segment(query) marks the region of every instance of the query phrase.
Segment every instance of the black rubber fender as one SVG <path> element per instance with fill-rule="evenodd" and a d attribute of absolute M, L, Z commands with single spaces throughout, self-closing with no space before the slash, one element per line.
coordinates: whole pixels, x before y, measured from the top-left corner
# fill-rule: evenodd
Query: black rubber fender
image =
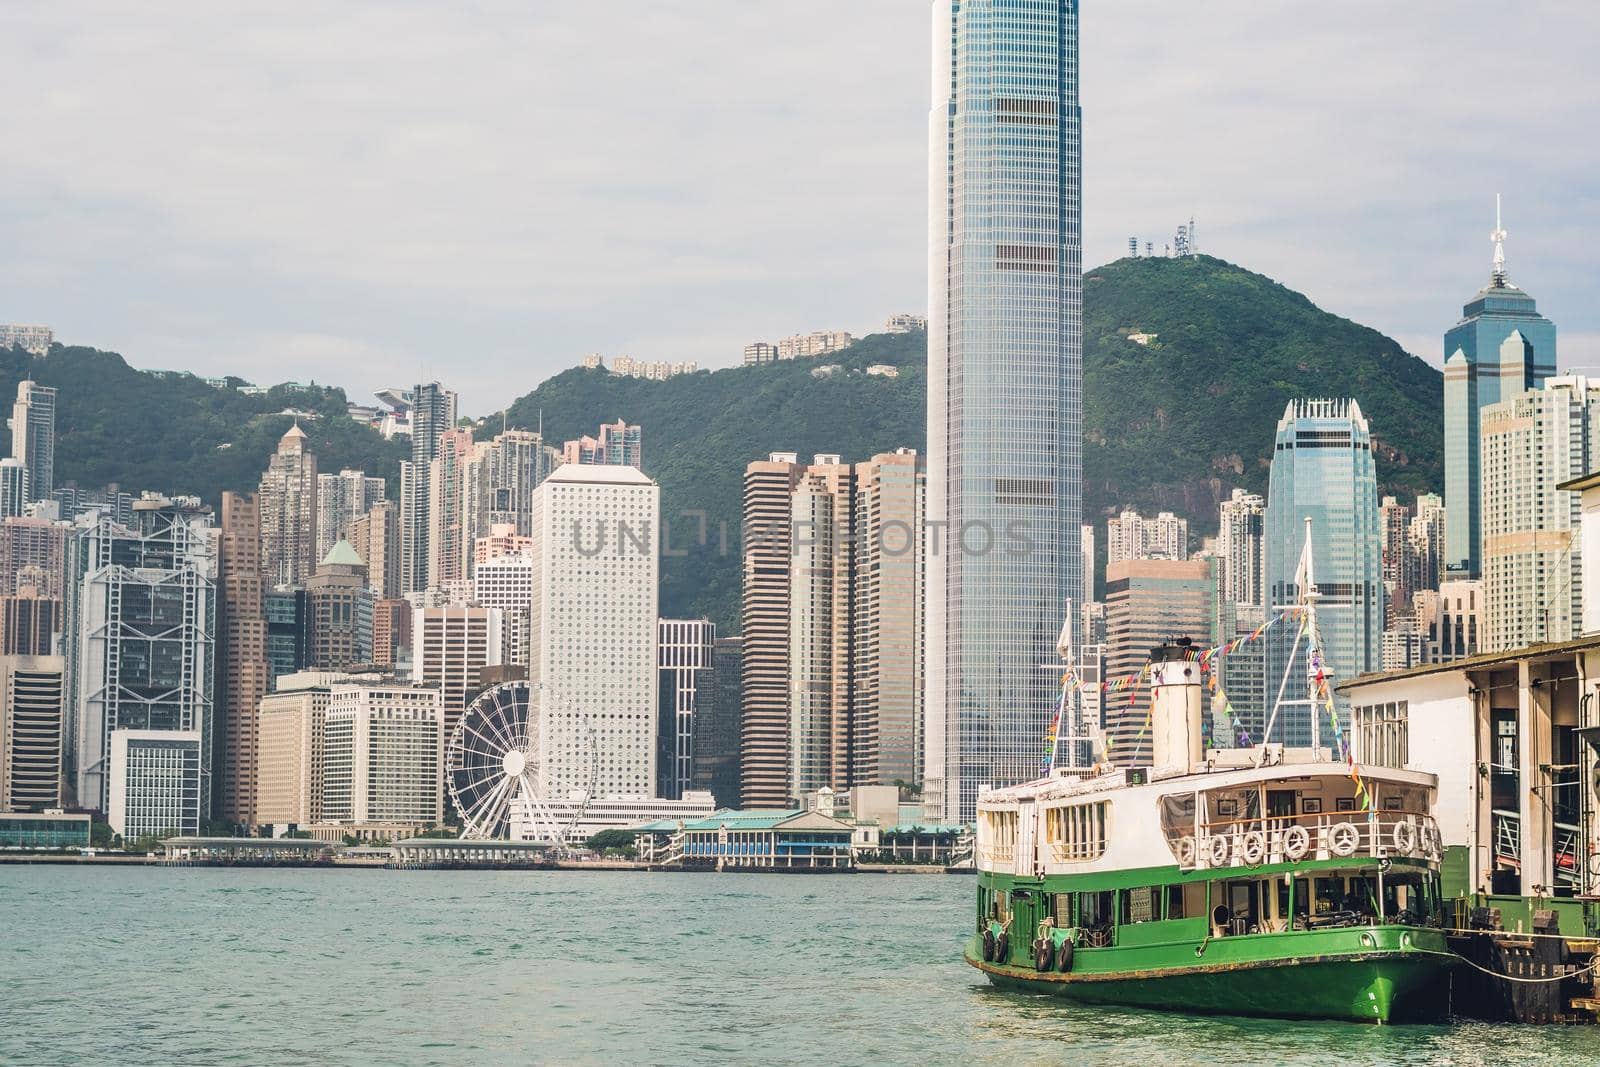
<path fill-rule="evenodd" d="M 983 934 L 982 947 L 983 959 L 987 962 L 993 962 L 995 958 L 996 941 L 993 931 L 986 929 Z"/>
<path fill-rule="evenodd" d="M 1064 940 L 1056 950 L 1056 969 L 1061 972 L 1070 972 L 1073 964 L 1074 954 L 1074 946 L 1070 940 Z"/>
<path fill-rule="evenodd" d="M 1009 940 L 1008 933 L 1002 930 L 996 938 L 994 962 L 1002 964 L 1007 963 L 1009 956 Z"/>
<path fill-rule="evenodd" d="M 1033 957 L 1035 969 L 1040 972 L 1046 972 L 1052 969 L 1054 953 L 1051 941 L 1047 938 L 1040 938 L 1035 943 Z"/>

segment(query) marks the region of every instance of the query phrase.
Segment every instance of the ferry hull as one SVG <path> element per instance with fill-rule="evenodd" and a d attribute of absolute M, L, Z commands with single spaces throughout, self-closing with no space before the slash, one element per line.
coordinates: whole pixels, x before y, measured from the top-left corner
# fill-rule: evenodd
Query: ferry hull
<path fill-rule="evenodd" d="M 1082 974 L 1039 972 L 1027 967 L 1001 966 L 984 962 L 976 939 L 966 947 L 966 961 L 984 972 L 998 989 L 1055 996 L 1087 1004 L 1114 1005 L 1193 1013 L 1382 1023 L 1439 1019 L 1446 1014 L 1448 1002 L 1448 975 L 1457 958 L 1445 951 L 1370 951 L 1163 967 L 1139 971 L 1102 971 Z"/>

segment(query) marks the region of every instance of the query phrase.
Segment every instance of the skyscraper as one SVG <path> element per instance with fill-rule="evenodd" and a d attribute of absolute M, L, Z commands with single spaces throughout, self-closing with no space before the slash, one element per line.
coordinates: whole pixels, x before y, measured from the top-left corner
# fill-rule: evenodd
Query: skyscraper
<path fill-rule="evenodd" d="M 403 592 L 420 592 L 430 588 L 430 482 L 432 461 L 438 455 L 440 440 L 445 432 L 454 427 L 457 416 L 457 396 L 436 381 L 416 386 L 413 391 L 411 417 L 411 460 L 401 464 L 401 583 Z"/>
<path fill-rule="evenodd" d="M 851 684 L 851 553 L 846 539 L 850 533 L 855 470 L 836 455 L 820 455 L 801 476 L 791 496 L 792 549 L 789 604 L 789 742 L 790 764 L 787 779 L 791 797 L 827 786 L 840 790 L 848 788 Z"/>
<path fill-rule="evenodd" d="M 65 597 L 66 548 L 70 524 L 28 517 L 9 517 L 0 520 L 0 594 L 10 594 L 23 587 L 32 586 L 44 597 L 60 600 Z"/>
<path fill-rule="evenodd" d="M 303 670 L 310 662 L 309 640 L 310 634 L 306 592 L 302 587 L 263 591 L 263 612 L 266 623 L 266 647 L 269 689 L 274 687 L 277 677 Z"/>
<path fill-rule="evenodd" d="M 1153 649 L 1173 638 L 1190 637 L 1198 646 L 1209 643 L 1215 607 L 1215 578 L 1212 560 L 1135 559 L 1108 564 L 1106 576 L 1107 643 L 1105 647 L 1105 670 L 1110 677 L 1118 678 L 1140 671 Z M 1119 767 L 1150 766 L 1152 756 L 1151 697 L 1148 685 L 1106 695 L 1103 707 L 1110 762 Z"/>
<path fill-rule="evenodd" d="M 257 713 L 259 702 L 268 691 L 270 680 L 267 653 L 267 629 L 261 561 L 261 528 L 256 496 L 226 492 L 222 495 L 220 535 L 218 539 L 217 618 L 217 664 L 215 781 L 217 806 L 222 819 L 247 826 L 255 825 Z"/>
<path fill-rule="evenodd" d="M 1220 598 L 1223 603 L 1262 605 L 1264 585 L 1263 540 L 1265 501 L 1261 496 L 1235 487 L 1229 500 L 1222 502 L 1216 551 L 1220 566 Z"/>
<path fill-rule="evenodd" d="M 400 557 L 398 508 L 394 501 L 380 500 L 369 511 L 351 521 L 349 540 L 357 555 L 367 562 L 369 584 L 379 599 L 398 597 L 400 593 Z"/>
<path fill-rule="evenodd" d="M 742 534 L 742 707 L 740 729 L 740 764 L 741 804 L 746 807 L 783 807 L 791 795 L 788 789 L 789 745 L 789 654 L 792 492 L 805 468 L 794 453 L 779 452 L 747 465 L 744 482 Z"/>
<path fill-rule="evenodd" d="M 428 475 L 429 509 L 427 552 L 428 589 L 444 590 L 451 596 L 466 596 L 469 589 L 468 582 L 475 539 L 470 506 L 471 467 L 475 449 L 471 428 L 450 429 L 441 435 Z"/>
<path fill-rule="evenodd" d="M 18 383 L 16 400 L 9 423 L 12 434 L 12 455 L 28 468 L 28 501 L 48 499 L 54 488 L 54 462 L 56 423 L 56 388 L 39 385 L 31 380 L 24 380 Z"/>
<path fill-rule="evenodd" d="M 307 434 L 295 423 L 283 436 L 261 479 L 257 499 L 260 514 L 262 571 L 268 586 L 301 585 L 312 572 L 316 561 L 315 548 L 317 532 L 317 459 L 307 448 Z"/>
<path fill-rule="evenodd" d="M 474 468 L 476 508 L 472 526 L 479 538 L 499 525 L 510 525 L 514 534 L 524 537 L 531 535 L 533 490 L 561 463 L 561 451 L 544 443 L 541 433 L 521 430 L 505 430 L 490 441 L 477 445 L 478 455 Z"/>
<path fill-rule="evenodd" d="M 894 785 L 897 781 L 916 784 L 921 776 L 924 684 L 923 615 L 924 559 L 921 538 L 925 492 L 924 469 L 915 449 L 902 449 L 856 464 L 852 571 L 850 785 Z"/>
<path fill-rule="evenodd" d="M 15 595 L 0 595 L 0 656 L 47 656 L 55 653 L 55 634 L 62 628 L 63 607 L 60 601 L 40 596 L 34 587 L 24 585 Z"/>
<path fill-rule="evenodd" d="M 30 502 L 30 471 L 23 461 L 14 457 L 0 458 L 0 519 L 23 516 L 26 505 Z"/>
<path fill-rule="evenodd" d="M 481 686 L 481 674 L 485 666 L 499 666 L 503 643 L 501 614 L 498 609 L 478 606 L 458 605 L 421 608 L 412 613 L 415 636 L 414 677 L 422 684 L 437 687 L 441 694 L 441 714 L 446 744 L 471 698 Z"/>
<path fill-rule="evenodd" d="M 1309 519 L 1312 544 L 1313 577 L 1319 593 L 1316 611 L 1324 661 L 1334 684 L 1380 668 L 1384 602 L 1381 574 L 1381 537 L 1371 432 L 1357 402 L 1349 399 L 1306 399 L 1291 401 L 1278 425 L 1270 471 L 1266 518 L 1267 618 L 1299 603 L 1302 592 L 1296 578 Z M 1296 628 L 1280 624 L 1266 635 L 1265 691 L 1275 695 L 1286 670 L 1290 673 L 1284 699 L 1304 699 L 1307 682 L 1305 642 L 1296 647 Z M 1285 705 L 1267 739 L 1304 747 L 1319 739 L 1324 753 L 1332 749 L 1334 737 L 1324 709 Z M 1336 695 L 1342 729 L 1348 731 L 1348 700 Z"/>
<path fill-rule="evenodd" d="M 1482 529 L 1481 412 L 1486 406 L 1518 395 L 1554 375 L 1556 368 L 1556 326 L 1537 312 L 1534 298 L 1508 281 L 1504 251 L 1505 231 L 1500 226 L 1498 196 L 1496 230 L 1490 235 L 1495 247 L 1490 283 L 1463 307 L 1463 318 L 1444 335 L 1446 566 L 1455 578 L 1481 576 Z"/>
<path fill-rule="evenodd" d="M 589 786 L 591 758 L 598 795 L 649 795 L 656 787 L 657 683 L 657 614 L 660 488 L 633 466 L 563 465 L 535 491 L 533 550 L 535 569 L 530 616 L 530 680 L 545 746 L 547 784 L 554 797 Z"/>
<path fill-rule="evenodd" d="M 1481 415 L 1483 595 L 1484 615 L 1479 652 L 1497 652 L 1538 642 L 1567 641 L 1581 634 L 1583 582 L 1580 496 L 1556 487 L 1600 468 L 1600 384 L 1578 374 L 1547 378 L 1542 385 L 1483 408 Z"/>
<path fill-rule="evenodd" d="M 56 656 L 8 655 L 0 655 L 0 811 L 41 811 L 62 806 L 61 790 L 65 736 L 64 725 L 63 657 Z"/>
<path fill-rule="evenodd" d="M 1126 560 L 1145 559 L 1161 559 L 1182 560 L 1188 558 L 1188 522 L 1171 512 L 1162 512 L 1153 518 L 1144 518 L 1136 511 L 1124 510 L 1118 517 L 1108 520 L 1107 555 L 1108 564 Z"/>
<path fill-rule="evenodd" d="M 134 524 L 130 529 L 108 519 L 84 520 L 71 547 L 67 626 L 69 708 L 76 712 L 74 735 L 77 803 L 111 813 L 114 735 L 126 734 L 117 750 L 126 761 L 120 784 L 132 791 L 115 799 L 121 805 L 132 796 L 151 805 L 150 811 L 180 814 L 185 822 L 160 828 L 185 828 L 207 814 L 209 798 L 200 778 L 212 771 L 210 746 L 213 716 L 216 556 L 209 514 L 196 503 L 148 496 L 134 505 Z M 159 788 L 161 795 L 137 795 L 137 790 Z"/>
<path fill-rule="evenodd" d="M 385 499 L 385 482 L 383 478 L 369 477 L 361 470 L 343 469 L 337 474 L 317 474 L 317 529 L 315 555 L 318 560 L 324 557 L 337 541 L 350 538 L 351 524 Z"/>
<path fill-rule="evenodd" d="M 615 424 L 601 424 L 596 437 L 584 436 L 578 439 L 565 442 L 561 459 L 565 464 L 604 465 L 627 465 L 642 468 L 642 426 L 628 424 L 620 418 Z"/>
<path fill-rule="evenodd" d="M 368 581 L 367 566 L 348 541 L 340 540 L 323 557 L 314 574 L 307 579 L 305 588 L 309 629 L 310 664 L 313 670 L 343 671 L 371 663 L 374 597 Z"/>
<path fill-rule="evenodd" d="M 529 661 L 529 617 L 535 563 L 529 550 L 479 559 L 473 575 L 474 601 L 481 606 L 500 609 L 504 622 L 502 640 L 502 663 L 526 666 Z"/>
<path fill-rule="evenodd" d="M 715 626 L 707 619 L 663 619 L 659 621 L 658 662 L 657 797 L 680 800 L 685 793 L 695 788 L 695 767 L 703 712 L 708 712 L 715 697 L 714 650 L 716 639 Z"/>
<path fill-rule="evenodd" d="M 1418 495 L 1415 514 L 1411 521 L 1409 535 L 1413 574 L 1413 589 L 1418 590 L 1438 590 L 1445 577 L 1446 510 L 1441 497 L 1436 494 L 1428 493 Z"/>
<path fill-rule="evenodd" d="M 802 465 L 794 453 L 776 453 L 747 467 L 744 524 L 742 776 L 746 805 L 778 805 L 824 786 L 836 789 L 917 781 L 922 763 L 923 543 L 924 472 L 915 449 L 900 449 L 851 466 L 833 454 L 820 454 Z"/>
<path fill-rule="evenodd" d="M 927 509 L 929 523 L 926 698 L 928 804 L 951 822 L 972 820 L 979 787 L 1019 782 L 1037 775 L 1040 745 L 1055 704 L 1055 679 L 1038 665 L 1053 662 L 1068 600 L 1080 591 L 1082 366 L 1081 121 L 1078 93 L 1078 0 L 1040 0 L 1004 4 L 988 0 L 938 0 L 934 7 L 934 96 L 930 113 L 930 296 Z M 1026 531 L 1025 544 L 1001 549 L 1007 531 Z"/>
<path fill-rule="evenodd" d="M 442 744 L 440 695 L 437 689 L 388 683 L 353 682 L 332 685 L 322 722 L 321 815 L 326 822 L 358 825 L 368 823 L 422 826 L 439 823 L 443 817 Z"/>
<path fill-rule="evenodd" d="M 1411 507 L 1401 503 L 1393 496 L 1384 496 L 1380 504 L 1379 512 L 1381 575 L 1385 591 L 1385 615 L 1391 621 L 1398 616 L 1410 616 L 1410 600 L 1415 589 L 1416 569 L 1412 563 L 1410 533 L 1413 516 Z"/>
<path fill-rule="evenodd" d="M 713 674 L 710 697 L 702 695 L 698 701 L 694 749 L 694 789 L 712 791 L 717 807 L 737 807 L 740 802 L 739 774 L 742 670 L 741 665 L 743 639 L 738 636 L 716 638 L 713 647 Z"/>

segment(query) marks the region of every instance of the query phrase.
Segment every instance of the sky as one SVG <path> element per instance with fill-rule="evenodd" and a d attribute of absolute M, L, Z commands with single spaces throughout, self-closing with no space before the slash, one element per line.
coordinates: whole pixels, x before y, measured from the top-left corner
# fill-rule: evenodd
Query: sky
<path fill-rule="evenodd" d="M 932 22 L 927 0 L 699 0 L 677 4 L 543 3 L 0 5 L 0 321 L 51 324 L 59 341 L 119 351 L 135 366 L 342 385 L 355 401 L 382 387 L 437 377 L 461 391 L 463 413 L 488 413 L 589 353 L 733 365 L 746 342 L 827 327 L 873 333 L 890 313 L 926 309 L 926 171 Z M 1600 372 L 1600 74 L 1600 5 L 1566 2 L 1263 3 L 1259 0 L 1085 0 L 1082 18 L 1086 265 L 1118 258 L 1133 234 L 1161 248 L 1192 214 L 1202 250 L 1272 276 L 1330 310 L 1378 328 L 1437 365 L 1442 333 L 1489 274 L 1495 193 L 1504 193 L 1509 273 L 1558 325 L 1560 366 Z"/>

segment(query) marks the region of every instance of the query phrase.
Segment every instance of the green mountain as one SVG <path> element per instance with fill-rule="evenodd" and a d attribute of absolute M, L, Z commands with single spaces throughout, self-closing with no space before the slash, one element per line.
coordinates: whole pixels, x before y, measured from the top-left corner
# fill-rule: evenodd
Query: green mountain
<path fill-rule="evenodd" d="M 1088 272 L 1085 278 L 1085 515 L 1104 513 L 1124 503 L 1171 510 L 1190 517 L 1192 529 L 1214 530 L 1217 504 L 1237 486 L 1265 493 L 1275 427 L 1289 398 L 1355 396 L 1372 428 L 1381 491 L 1404 496 L 1442 488 L 1442 375 L 1385 335 L 1317 308 L 1308 298 L 1264 277 L 1212 257 L 1123 259 Z M 1128 339 L 1131 334 L 1155 335 L 1144 345 Z"/>
<path fill-rule="evenodd" d="M 1289 398 L 1354 395 L 1380 443 L 1377 459 L 1381 490 L 1408 496 L 1442 486 L 1442 381 L 1440 373 L 1376 331 L 1318 309 L 1309 299 L 1263 276 L 1208 256 L 1184 259 L 1122 259 L 1089 272 L 1085 280 L 1085 516 L 1098 523 L 1124 505 L 1187 515 L 1196 535 L 1215 531 L 1218 504 L 1237 486 L 1264 493 L 1276 424 Z M 688 550 L 663 562 L 662 612 L 677 617 L 711 616 L 721 627 L 736 628 L 741 577 L 737 541 L 744 464 L 774 451 L 837 452 L 850 462 L 901 446 L 925 448 L 925 335 L 868 336 L 843 352 L 819 359 L 740 367 L 651 382 L 575 368 L 555 376 L 509 407 L 509 424 L 534 429 L 542 419 L 547 439 L 564 440 L 619 418 L 645 426 L 645 468 L 661 485 L 673 546 Z M 693 544 L 699 527 L 684 512 L 703 511 L 710 517 L 708 545 Z M 899 367 L 899 378 L 867 376 L 864 368 L 877 362 Z M 828 377 L 812 377 L 819 363 L 841 368 Z M 1129 334 L 1155 335 L 1142 345 Z"/>
<path fill-rule="evenodd" d="M 0 350 L 0 400 L 9 405 L 18 381 L 26 377 L 57 389 L 56 482 L 76 481 L 81 488 L 98 488 L 113 481 L 129 492 L 147 490 L 196 495 L 215 506 L 223 490 L 253 491 L 278 440 L 295 418 L 278 413 L 290 408 L 316 416 L 303 420 L 323 471 L 352 467 L 389 479 L 391 496 L 398 490 L 398 462 L 407 452 L 405 445 L 388 442 L 371 429 L 347 418 L 345 394 L 340 388 L 277 386 L 264 395 L 247 395 L 230 388 L 218 388 L 194 376 L 135 370 L 116 354 L 88 348 L 54 346 L 47 356 L 35 358 L 17 349 Z"/>
<path fill-rule="evenodd" d="M 1085 516 L 1098 523 L 1124 504 L 1188 515 L 1197 535 L 1215 529 L 1217 504 L 1237 485 L 1264 492 L 1275 424 L 1290 397 L 1350 395 L 1358 398 L 1378 440 L 1381 490 L 1405 495 L 1442 486 L 1441 374 L 1376 331 L 1328 313 L 1270 279 L 1208 256 L 1189 259 L 1125 259 L 1091 270 L 1085 278 Z M 662 612 L 673 617 L 710 616 L 730 633 L 737 628 L 741 576 L 738 543 L 743 467 L 773 451 L 834 452 L 853 462 L 901 446 L 925 448 L 925 336 L 874 335 L 828 357 L 703 372 L 654 383 L 581 368 L 559 373 L 511 404 L 503 418 L 513 427 L 543 428 L 548 441 L 572 438 L 619 418 L 645 426 L 645 468 L 662 485 L 670 551 L 663 565 Z M 261 397 L 213 387 L 198 378 L 133 370 L 117 354 L 59 346 L 39 360 L 18 351 L 0 352 L 0 398 L 9 398 L 23 375 L 59 389 L 57 480 L 197 494 L 215 504 L 223 489 L 250 490 L 290 419 L 285 407 L 319 414 L 307 427 L 322 470 L 356 467 L 389 478 L 393 496 L 404 448 L 347 419 L 342 389 L 277 387 Z M 864 373 L 874 363 L 895 366 L 896 379 Z M 485 433 L 500 429 L 498 416 L 485 420 Z"/>

